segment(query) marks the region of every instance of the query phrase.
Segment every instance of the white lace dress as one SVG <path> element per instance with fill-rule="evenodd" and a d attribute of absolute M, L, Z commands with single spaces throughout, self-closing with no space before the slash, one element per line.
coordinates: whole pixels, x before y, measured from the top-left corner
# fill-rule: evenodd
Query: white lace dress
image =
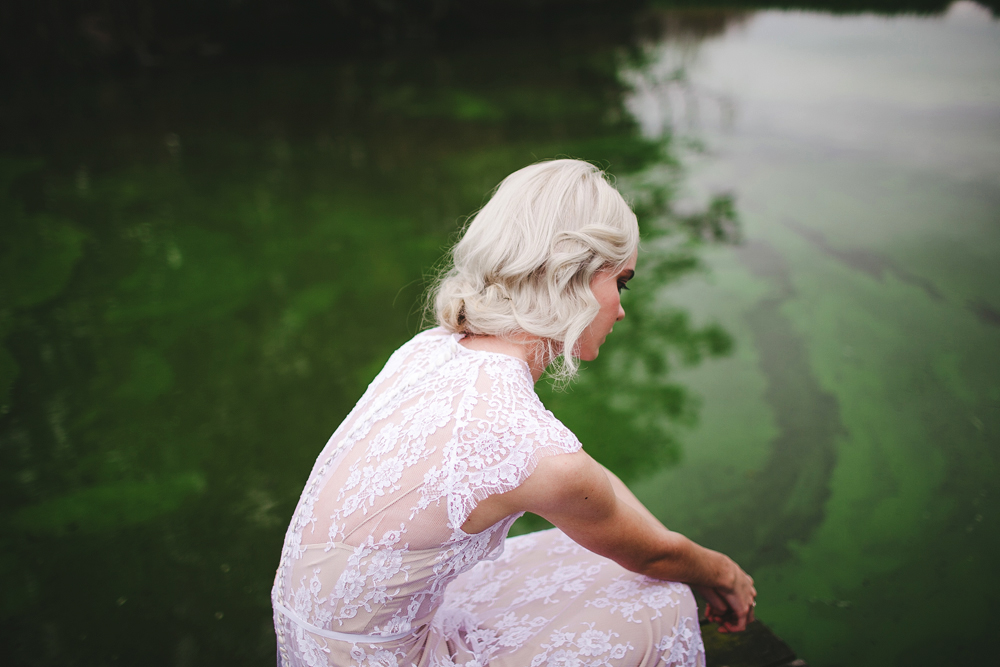
<path fill-rule="evenodd" d="M 556 529 L 509 539 L 505 538 L 516 514 L 475 535 L 460 529 L 479 500 L 513 489 L 525 480 L 541 458 L 579 450 L 579 441 L 539 402 L 527 364 L 510 356 L 469 350 L 456 343 L 461 338 L 438 329 L 419 334 L 396 352 L 319 455 L 288 528 L 272 594 L 280 666 L 540 666 L 704 665 L 704 657 L 695 604 L 689 587 L 636 575 L 579 546 Z"/>

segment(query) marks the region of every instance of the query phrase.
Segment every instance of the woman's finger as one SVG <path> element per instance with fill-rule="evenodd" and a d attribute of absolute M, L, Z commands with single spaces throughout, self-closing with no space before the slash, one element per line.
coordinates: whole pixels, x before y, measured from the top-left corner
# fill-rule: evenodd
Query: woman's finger
<path fill-rule="evenodd" d="M 705 618 L 710 622 L 718 624 L 720 632 L 728 632 L 728 627 L 731 623 L 733 618 L 732 610 L 728 602 L 725 597 L 715 590 L 707 587 L 698 587 L 698 591 L 705 599 L 707 604 L 705 610 Z"/>
<path fill-rule="evenodd" d="M 712 589 L 708 588 L 700 590 L 703 596 L 711 608 L 715 610 L 717 614 L 724 614 L 729 607 L 725 600 Z"/>

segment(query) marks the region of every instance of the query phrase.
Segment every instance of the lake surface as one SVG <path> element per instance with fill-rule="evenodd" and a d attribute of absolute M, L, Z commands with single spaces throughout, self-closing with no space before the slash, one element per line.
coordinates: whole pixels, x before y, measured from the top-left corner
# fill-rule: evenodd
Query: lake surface
<path fill-rule="evenodd" d="M 750 567 L 760 591 L 759 614 L 813 664 L 967 664 L 989 660 L 988 601 L 1000 583 L 991 565 L 998 562 L 998 462 L 1000 398 L 1000 25 L 974 4 L 958 3 L 943 18 L 844 16 L 775 12 L 758 13 L 686 54 L 667 44 L 632 104 L 648 134 L 670 113 L 706 144 L 706 153 L 691 162 L 689 192 L 728 190 L 736 194 L 746 239 L 740 247 L 710 253 L 708 275 L 671 288 L 662 298 L 722 324 L 736 339 L 735 354 L 677 376 L 704 399 L 699 426 L 684 438 L 684 461 L 640 483 L 640 494 L 667 524 L 729 551 Z M 676 84 L 662 84 L 663 73 L 684 57 L 695 111 L 686 110 Z"/>
<path fill-rule="evenodd" d="M 285 526 L 317 452 L 391 352 L 421 327 L 420 291 L 464 219 L 505 174 L 538 159 L 569 154 L 605 164 L 636 204 L 645 238 L 636 280 L 624 303 L 628 316 L 576 384 L 564 393 L 540 384 L 542 397 L 598 458 L 620 473 L 668 526 L 736 557 L 758 581 L 759 615 L 813 665 L 939 665 L 989 661 L 991 600 L 1000 593 L 1000 481 L 1000 23 L 978 5 L 962 2 L 937 16 L 837 15 L 788 11 L 662 12 L 505 43 L 485 43 L 422 55 L 101 76 L 4 87 L 0 152 L 0 480 L 0 637 L 11 664 L 273 664 L 269 592 Z"/>

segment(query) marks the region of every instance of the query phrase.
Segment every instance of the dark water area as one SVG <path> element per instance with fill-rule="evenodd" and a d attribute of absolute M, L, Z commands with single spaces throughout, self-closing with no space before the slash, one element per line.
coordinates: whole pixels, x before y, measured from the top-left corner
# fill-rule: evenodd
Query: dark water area
<path fill-rule="evenodd" d="M 82 4 L 55 21 L 49 4 L 18 10 L 49 31 L 6 32 L 0 102 L 0 637 L 7 665 L 273 664 L 269 591 L 285 527 L 316 454 L 392 351 L 423 327 L 421 294 L 464 220 L 507 173 L 539 159 L 571 155 L 604 165 L 636 207 L 644 237 L 637 278 L 624 303 L 628 315 L 596 360 L 566 392 L 539 383 L 542 400 L 579 435 L 587 450 L 626 479 L 666 524 L 737 557 L 759 581 L 761 616 L 814 665 L 955 664 L 989 659 L 989 600 L 1000 591 L 997 463 L 1000 421 L 1000 338 L 997 330 L 1000 181 L 992 161 L 1000 136 L 989 108 L 1000 82 L 989 56 L 1000 48 L 996 18 L 972 4 L 807 6 L 839 15 L 733 8 L 723 10 L 551 2 L 473 10 L 453 4 L 344 3 L 277 15 L 257 3 L 147 4 L 146 15 Z M 767 54 L 792 36 L 780 62 L 802 64 L 783 76 L 799 94 L 720 83 L 734 62 L 768 72 Z M 849 68 L 873 43 L 885 46 L 872 57 L 864 116 L 823 100 L 847 88 L 829 67 Z M 927 79 L 911 91 L 883 63 L 909 59 L 913 40 L 931 54 L 910 67 Z M 966 129 L 939 136 L 928 157 L 913 148 L 915 131 L 933 122 Z M 982 97 L 955 97 L 930 85 L 964 78 Z M 905 123 L 893 103 L 927 112 Z M 880 137 L 865 154 L 855 147 L 869 130 Z M 977 32 L 959 49 L 964 15 Z M 937 98 L 958 99 L 955 107 L 924 109 Z M 319 20 L 347 6 L 350 20 Z M 829 91 L 807 85 L 826 76 Z"/>

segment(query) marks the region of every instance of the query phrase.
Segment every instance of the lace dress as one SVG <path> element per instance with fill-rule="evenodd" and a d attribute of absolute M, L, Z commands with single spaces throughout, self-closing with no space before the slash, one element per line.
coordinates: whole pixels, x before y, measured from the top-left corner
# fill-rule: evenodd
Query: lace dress
<path fill-rule="evenodd" d="M 461 337 L 436 329 L 420 334 L 395 352 L 348 417 L 332 436 L 315 464 L 288 528 L 272 593 L 279 666 L 424 666 L 431 667 L 704 665 L 704 657 L 695 604 L 689 587 L 636 575 L 578 546 L 557 529 L 506 539 L 516 514 L 475 535 L 460 528 L 480 500 L 518 487 L 543 457 L 578 451 L 579 440 L 540 404 L 526 363 L 506 355 L 469 350 L 456 343 Z"/>

